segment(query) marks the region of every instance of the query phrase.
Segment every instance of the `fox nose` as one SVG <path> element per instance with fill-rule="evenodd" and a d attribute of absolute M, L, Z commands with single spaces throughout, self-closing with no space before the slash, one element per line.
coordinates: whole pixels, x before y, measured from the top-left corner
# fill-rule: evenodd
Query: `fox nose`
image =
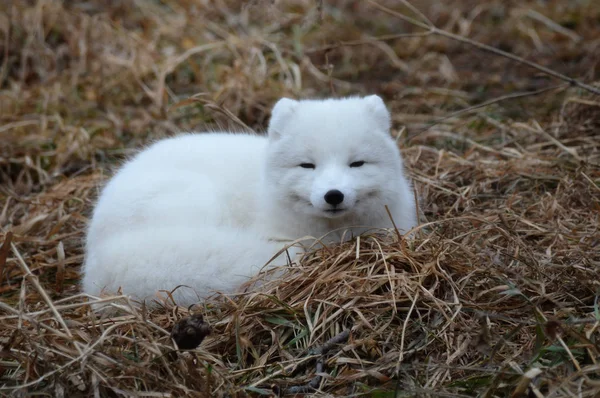
<path fill-rule="evenodd" d="M 343 202 L 344 198 L 344 194 L 340 191 L 335 189 L 333 190 L 329 190 L 324 196 L 325 201 L 329 204 L 334 206 L 338 205 Z"/>

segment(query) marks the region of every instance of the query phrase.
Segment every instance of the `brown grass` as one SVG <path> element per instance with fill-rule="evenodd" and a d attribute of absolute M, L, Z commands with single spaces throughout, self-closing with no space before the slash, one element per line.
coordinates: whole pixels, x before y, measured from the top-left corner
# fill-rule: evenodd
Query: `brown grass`
<path fill-rule="evenodd" d="M 373 396 L 592 397 L 600 395 L 600 98 L 582 89 L 571 88 L 533 68 L 424 30 L 361 0 L 254 2 L 182 0 L 123 2 L 39 0 L 1 3 L 0 17 L 0 244 L 0 394 L 68 396 L 214 396 L 277 395 L 316 380 L 315 396 Z M 393 232 L 369 235 L 310 254 L 299 267 L 289 268 L 277 279 L 238 297 L 219 297 L 190 309 L 177 307 L 163 294 L 159 308 L 149 310 L 120 297 L 106 299 L 119 310 L 110 316 L 94 315 L 78 287 L 84 229 L 99 188 L 122 158 L 152 139 L 211 126 L 265 128 L 271 105 L 282 96 L 324 96 L 379 92 L 394 112 L 394 129 L 421 199 L 423 223 L 415 241 L 399 240 Z M 411 3 L 440 29 L 495 47 L 591 86 L 599 87 L 600 7 L 594 2 L 421 1 Z M 173 356 L 169 330 L 190 311 L 202 313 L 214 332 L 197 349 Z M 423 21 L 411 8 L 391 0 L 377 2 L 404 15 Z M 320 356 L 319 346 L 348 329 L 350 337 Z"/>

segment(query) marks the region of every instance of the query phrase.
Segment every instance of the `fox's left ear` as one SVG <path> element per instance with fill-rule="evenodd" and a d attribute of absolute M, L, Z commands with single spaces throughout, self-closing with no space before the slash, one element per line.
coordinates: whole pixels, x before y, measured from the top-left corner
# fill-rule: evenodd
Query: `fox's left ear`
<path fill-rule="evenodd" d="M 375 95 L 371 95 L 363 98 L 364 100 L 377 121 L 378 121 L 380 128 L 389 133 L 391 126 L 391 116 L 388 110 L 383 101 L 379 96 Z"/>

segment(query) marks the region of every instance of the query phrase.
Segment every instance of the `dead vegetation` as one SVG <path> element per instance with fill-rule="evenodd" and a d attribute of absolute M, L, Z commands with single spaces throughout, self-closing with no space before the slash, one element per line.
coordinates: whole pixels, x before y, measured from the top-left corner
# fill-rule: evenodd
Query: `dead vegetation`
<path fill-rule="evenodd" d="M 36 0 L 0 4 L 0 244 L 0 395 L 103 396 L 238 396 L 312 392 L 318 396 L 373 396 L 592 397 L 600 395 L 600 309 L 600 98 L 584 88 L 574 88 L 540 70 L 428 31 L 362 0 L 269 2 L 203 1 L 70 1 Z M 395 234 L 375 234 L 310 254 L 300 267 L 290 269 L 274 281 L 238 297 L 219 297 L 190 309 L 177 307 L 164 295 L 159 308 L 150 310 L 118 297 L 107 299 L 121 309 L 110 317 L 94 316 L 77 286 L 85 225 L 99 187 L 120 159 L 151 139 L 217 125 L 264 129 L 270 106 L 281 96 L 323 96 L 374 92 L 383 95 L 394 114 L 394 129 L 421 199 L 423 224 L 414 242 L 398 239 Z M 383 1 L 379 4 L 418 21 L 431 21 L 437 28 L 497 48 L 599 89 L 600 7 L 595 1 L 412 1 Z M 169 335 L 174 324 L 189 313 L 201 313 L 212 331 L 197 350 L 177 354 Z"/>

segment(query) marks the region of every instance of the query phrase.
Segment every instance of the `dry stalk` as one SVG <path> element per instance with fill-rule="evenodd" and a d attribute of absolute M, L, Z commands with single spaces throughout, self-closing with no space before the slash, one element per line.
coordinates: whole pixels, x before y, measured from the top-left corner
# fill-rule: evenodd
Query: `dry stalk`
<path fill-rule="evenodd" d="M 468 44 L 479 49 L 507 58 L 535 69 L 548 75 L 564 81 L 573 86 L 580 88 L 596 95 L 600 95 L 600 89 L 538 64 L 508 52 L 502 50 L 451 32 L 438 28 L 431 23 L 431 21 L 423 22 L 381 5 L 373 0 L 367 0 L 369 4 L 382 11 L 414 25 L 427 30 L 430 34 L 442 36 L 462 43 Z M 417 10 L 409 2 L 401 0 L 401 2 L 412 10 Z M 423 15 L 421 12 L 419 15 Z"/>

